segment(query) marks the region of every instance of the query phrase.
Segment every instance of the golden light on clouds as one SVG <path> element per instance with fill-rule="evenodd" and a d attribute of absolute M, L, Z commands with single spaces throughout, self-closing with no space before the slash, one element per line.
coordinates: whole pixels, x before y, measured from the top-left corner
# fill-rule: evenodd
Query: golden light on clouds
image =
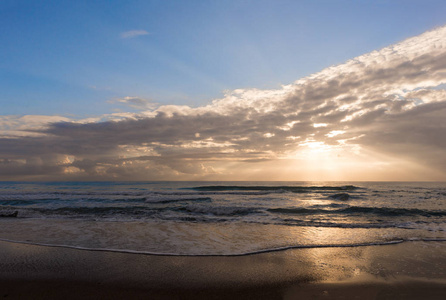
<path fill-rule="evenodd" d="M 139 112 L 122 112 L 77 120 L 55 116 L 0 116 L 0 174 L 6 174 L 1 179 L 30 179 L 103 180 L 112 179 L 135 180 L 446 180 L 446 116 L 446 27 L 441 27 L 416 37 L 331 67 L 287 85 L 272 90 L 240 89 L 226 92 L 225 96 L 203 106 L 158 105 L 144 98 L 129 96 L 113 101 L 128 105 Z"/>

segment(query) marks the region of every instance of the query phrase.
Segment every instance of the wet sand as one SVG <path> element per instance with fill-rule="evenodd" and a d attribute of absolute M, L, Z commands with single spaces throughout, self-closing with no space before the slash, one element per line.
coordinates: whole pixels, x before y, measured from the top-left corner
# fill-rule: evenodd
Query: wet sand
<path fill-rule="evenodd" d="M 299 249 L 235 257 L 197 257 L 163 256 L 91 251 L 0 242 L 0 297 L 7 299 L 193 299 L 381 299 L 446 299 L 446 242 L 407 242 L 396 245 L 332 248 Z"/>

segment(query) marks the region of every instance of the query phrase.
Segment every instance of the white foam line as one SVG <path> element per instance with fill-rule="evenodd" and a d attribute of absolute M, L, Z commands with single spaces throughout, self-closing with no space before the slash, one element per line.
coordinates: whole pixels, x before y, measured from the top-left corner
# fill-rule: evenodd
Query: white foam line
<path fill-rule="evenodd" d="M 428 242 L 446 242 L 446 239 L 416 239 L 404 240 L 404 239 L 382 242 L 347 244 L 314 245 L 307 245 L 289 246 L 248 252 L 225 254 L 188 254 L 168 253 L 164 253 L 123 249 L 95 248 L 67 245 L 50 244 L 6 239 L 0 238 L 0 241 L 12 243 L 21 244 L 40 246 L 71 249 L 89 251 L 96 251 L 109 252 L 133 254 L 137 254 L 159 256 L 168 256 L 191 257 L 226 257 L 245 256 L 265 253 L 283 251 L 295 249 L 327 248 L 340 248 L 355 247 L 380 246 L 398 244 L 406 242 L 415 242 L 419 241 Z"/>

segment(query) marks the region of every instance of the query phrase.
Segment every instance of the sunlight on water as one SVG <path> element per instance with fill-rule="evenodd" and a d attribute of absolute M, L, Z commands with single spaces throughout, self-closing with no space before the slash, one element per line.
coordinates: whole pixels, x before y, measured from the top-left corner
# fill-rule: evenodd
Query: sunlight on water
<path fill-rule="evenodd" d="M 334 185 L 330 183 L 245 183 L 46 183 L 0 184 L 0 239 L 33 243 L 95 249 L 181 255 L 237 255 L 282 249 L 306 247 L 350 246 L 393 243 L 412 240 L 446 240 L 446 212 L 443 208 L 446 192 L 446 186 L 425 183 L 413 184 L 377 183 L 370 184 L 346 183 Z"/>

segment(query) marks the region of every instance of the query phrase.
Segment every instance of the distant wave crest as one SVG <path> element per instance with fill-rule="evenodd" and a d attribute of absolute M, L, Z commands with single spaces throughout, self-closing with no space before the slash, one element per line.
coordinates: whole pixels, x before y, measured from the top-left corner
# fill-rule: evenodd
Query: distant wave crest
<path fill-rule="evenodd" d="M 217 185 L 215 186 L 202 186 L 187 188 L 198 191 L 262 191 L 283 192 L 304 193 L 318 191 L 346 191 L 359 189 L 360 188 L 352 185 L 338 186 L 237 186 L 233 186 Z"/>

